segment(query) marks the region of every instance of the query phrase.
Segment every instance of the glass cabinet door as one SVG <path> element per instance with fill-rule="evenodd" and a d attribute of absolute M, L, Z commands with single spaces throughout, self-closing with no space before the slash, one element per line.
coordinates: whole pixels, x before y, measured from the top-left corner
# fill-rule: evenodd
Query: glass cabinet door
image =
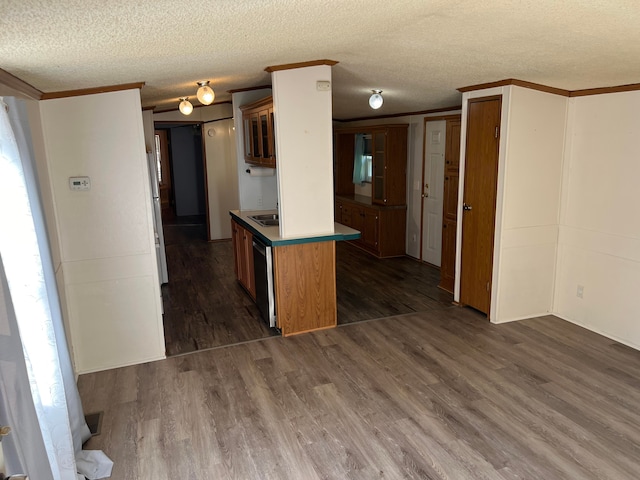
<path fill-rule="evenodd" d="M 261 152 L 263 158 L 269 158 L 271 154 L 270 150 L 269 135 L 269 119 L 268 110 L 264 110 L 259 113 L 260 125 L 260 132 L 262 148 Z"/>
<path fill-rule="evenodd" d="M 246 158 L 252 158 L 251 145 L 250 124 L 250 120 L 249 116 L 244 116 L 243 119 L 244 141 L 244 150 Z"/>
<path fill-rule="evenodd" d="M 251 131 L 252 153 L 252 157 L 256 158 L 261 156 L 260 151 L 259 121 L 258 114 L 251 114 Z"/>
<path fill-rule="evenodd" d="M 385 147 L 386 139 L 384 133 L 372 133 L 373 155 L 373 170 L 372 189 L 373 201 L 374 203 L 383 204 L 386 202 L 385 187 Z"/>

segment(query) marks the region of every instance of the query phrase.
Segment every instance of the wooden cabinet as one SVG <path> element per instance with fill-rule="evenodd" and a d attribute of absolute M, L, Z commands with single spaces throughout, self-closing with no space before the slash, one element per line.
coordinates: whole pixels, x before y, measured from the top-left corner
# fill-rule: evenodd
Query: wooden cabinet
<path fill-rule="evenodd" d="M 231 220 L 232 235 L 233 249 L 234 247 L 235 268 L 236 276 L 239 282 L 247 291 L 254 300 L 256 299 L 255 283 L 253 253 L 253 233 L 235 221 Z"/>
<path fill-rule="evenodd" d="M 276 168 L 276 163 L 274 125 L 273 98 L 270 96 L 258 101 L 240 107 L 243 113 L 244 154 L 246 163 L 265 167 Z"/>
<path fill-rule="evenodd" d="M 335 205 L 335 218 L 337 222 L 360 231 L 362 237 L 352 241 L 353 244 L 381 258 L 405 255 L 406 206 L 400 206 L 386 207 L 373 204 L 368 197 L 353 196 L 352 198 L 337 197 Z"/>
<path fill-rule="evenodd" d="M 396 125 L 384 125 L 339 129 L 335 129 L 335 195 L 354 195 L 355 189 L 352 180 L 354 165 L 356 134 L 371 136 L 372 192 L 372 203 L 377 205 L 396 206 L 406 206 L 406 181 L 408 124 L 398 124 Z"/>
<path fill-rule="evenodd" d="M 442 242 L 441 275 L 439 287 L 453 293 L 455 281 L 455 265 L 458 195 L 459 179 L 460 135 L 461 119 L 448 119 L 446 125 L 445 170 L 444 176 Z"/>

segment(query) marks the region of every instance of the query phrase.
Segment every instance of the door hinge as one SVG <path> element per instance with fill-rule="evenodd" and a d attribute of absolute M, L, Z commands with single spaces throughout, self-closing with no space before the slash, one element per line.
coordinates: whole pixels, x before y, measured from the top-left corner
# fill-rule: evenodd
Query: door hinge
<path fill-rule="evenodd" d="M 499 136 L 499 126 L 496 126 L 495 129 L 495 137 L 493 137 L 497 139 Z"/>
<path fill-rule="evenodd" d="M 489 291 L 490 293 L 490 282 L 487 282 L 486 288 L 488 293 Z"/>

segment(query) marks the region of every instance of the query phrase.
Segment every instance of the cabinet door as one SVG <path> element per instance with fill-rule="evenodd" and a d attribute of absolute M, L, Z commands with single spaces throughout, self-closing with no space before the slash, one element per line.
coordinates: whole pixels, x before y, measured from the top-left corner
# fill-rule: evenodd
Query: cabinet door
<path fill-rule="evenodd" d="M 260 155 L 263 163 L 267 163 L 270 158 L 271 154 L 270 147 L 270 136 L 269 113 L 268 109 L 262 109 L 258 114 L 260 126 L 260 148 L 261 146 Z"/>
<path fill-rule="evenodd" d="M 364 245 L 370 249 L 377 252 L 378 248 L 378 225 L 379 216 L 377 210 L 367 209 L 363 209 L 362 218 L 361 238 Z"/>
<path fill-rule="evenodd" d="M 272 168 L 276 167 L 275 135 L 274 114 L 272 107 L 267 110 L 267 147 L 268 155 L 264 162 L 265 166 Z"/>
<path fill-rule="evenodd" d="M 244 274 L 244 286 L 254 300 L 256 295 L 255 288 L 255 276 L 254 271 L 253 248 L 253 234 L 248 230 L 243 228 L 243 253 L 245 261 L 243 265 L 245 269 Z"/>
<path fill-rule="evenodd" d="M 244 150 L 245 160 L 251 161 L 253 157 L 252 148 L 252 140 L 251 133 L 252 131 L 251 118 L 250 114 L 245 113 L 243 116 L 243 122 L 244 144 Z"/>
<path fill-rule="evenodd" d="M 336 201 L 335 204 L 335 216 L 334 220 L 335 222 L 344 224 L 342 220 L 342 214 L 343 206 L 342 202 Z"/>
<path fill-rule="evenodd" d="M 243 252 L 243 244 L 241 235 L 239 231 L 239 225 L 235 221 L 231 220 L 232 239 L 234 254 L 234 266 L 236 277 L 239 281 L 242 272 L 242 268 L 241 259 Z"/>
<path fill-rule="evenodd" d="M 260 163 L 262 156 L 261 152 L 260 131 L 259 114 L 256 112 L 250 114 L 250 120 L 251 126 L 250 130 L 251 144 L 252 162 Z"/>
<path fill-rule="evenodd" d="M 372 134 L 372 159 L 373 163 L 372 188 L 372 203 L 385 205 L 387 201 L 386 180 L 386 164 L 385 160 L 386 154 L 386 134 L 383 132 L 377 132 Z"/>

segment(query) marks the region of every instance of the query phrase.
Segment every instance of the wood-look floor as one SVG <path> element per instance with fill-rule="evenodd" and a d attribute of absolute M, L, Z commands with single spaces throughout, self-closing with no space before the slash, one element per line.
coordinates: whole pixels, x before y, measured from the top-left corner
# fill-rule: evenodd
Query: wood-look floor
<path fill-rule="evenodd" d="M 286 338 L 277 337 L 79 377 L 79 388 L 86 412 L 105 410 L 101 435 L 92 438 L 86 447 L 103 449 L 114 461 L 113 479 L 367 479 L 538 479 L 638 479 L 640 464 L 640 353 L 552 316 L 493 326 L 479 313 L 464 308 L 444 308 L 373 321 L 354 323 L 333 329 Z"/>
<path fill-rule="evenodd" d="M 206 242 L 206 228 L 202 223 L 165 225 L 164 229 L 169 278 L 169 283 L 162 286 L 164 313 L 164 325 L 166 352 L 169 356 L 226 345 L 234 344 L 277 335 L 277 331 L 271 329 L 261 319 L 257 307 L 235 279 L 232 241 Z"/>
<path fill-rule="evenodd" d="M 165 314 L 164 319 L 166 351 L 169 356 L 244 342 L 276 335 L 276 331 L 268 328 L 260 318 L 258 309 L 235 279 L 232 243 L 228 241 L 210 243 L 206 242 L 206 230 L 199 217 L 190 218 L 175 217 L 164 224 L 166 251 L 170 282 L 162 288 Z M 438 288 L 439 273 L 437 269 L 408 258 L 377 259 L 346 242 L 337 242 L 337 259 L 336 263 L 338 324 L 342 324 L 451 306 L 452 296 Z"/>

